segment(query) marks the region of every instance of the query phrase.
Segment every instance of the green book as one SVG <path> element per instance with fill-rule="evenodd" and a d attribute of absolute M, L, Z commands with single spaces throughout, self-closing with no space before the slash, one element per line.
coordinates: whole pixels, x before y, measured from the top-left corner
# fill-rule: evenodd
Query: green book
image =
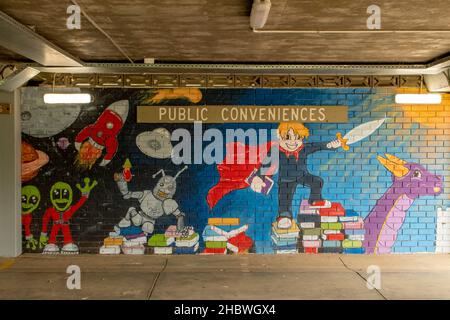
<path fill-rule="evenodd" d="M 321 235 L 321 228 L 314 228 L 310 229 L 302 229 L 301 234 L 304 235 Z"/>
<path fill-rule="evenodd" d="M 324 230 L 339 230 L 343 229 L 342 223 L 336 222 L 332 223 L 321 223 L 321 228 Z"/>
<path fill-rule="evenodd" d="M 148 246 L 153 247 L 164 247 L 168 246 L 167 244 L 167 240 L 164 234 L 155 234 L 151 236 L 151 237 L 148 241 Z"/>
<path fill-rule="evenodd" d="M 362 246 L 362 241 L 356 240 L 352 240 L 346 239 L 342 241 L 342 247 L 345 248 L 361 248 Z"/>
<path fill-rule="evenodd" d="M 225 241 L 206 241 L 205 244 L 206 248 L 210 248 L 214 249 L 221 248 L 226 248 L 227 246 L 227 242 Z"/>

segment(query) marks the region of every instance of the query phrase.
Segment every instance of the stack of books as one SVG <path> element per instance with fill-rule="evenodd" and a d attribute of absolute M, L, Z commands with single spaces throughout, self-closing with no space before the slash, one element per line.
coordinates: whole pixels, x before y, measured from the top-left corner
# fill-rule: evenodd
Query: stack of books
<path fill-rule="evenodd" d="M 322 231 L 320 227 L 321 227 L 321 217 L 319 214 L 318 208 L 312 208 L 309 204 L 307 200 L 303 200 L 301 203 L 299 212 L 297 216 L 298 225 L 300 228 L 300 234 L 298 244 L 298 249 L 300 253 L 318 253 L 318 248 L 321 247 L 322 242 L 321 235 Z"/>
<path fill-rule="evenodd" d="M 121 247 L 123 243 L 123 236 L 118 235 L 120 236 L 115 236 L 113 237 L 111 236 L 104 239 L 103 245 L 100 249 L 100 254 L 120 254 L 121 252 Z"/>
<path fill-rule="evenodd" d="M 196 254 L 199 248 L 199 234 L 195 232 L 193 228 L 189 228 L 187 232 L 183 232 L 182 234 L 175 237 L 175 245 L 173 253 L 176 254 Z"/>
<path fill-rule="evenodd" d="M 325 207 L 320 207 L 318 210 L 321 218 L 322 240 L 322 247 L 318 249 L 318 253 L 342 253 L 342 242 L 345 238 L 343 230 L 343 225 L 339 218 L 345 216 L 345 210 L 341 204 L 336 202 L 332 202 L 331 206 Z"/>
<path fill-rule="evenodd" d="M 240 218 L 208 218 L 208 224 L 203 231 L 202 236 L 205 248 L 201 254 L 227 254 L 229 250 L 232 253 L 241 254 L 248 253 L 253 246 L 253 240 L 244 233 L 248 230 L 248 225 L 240 225 Z"/>
<path fill-rule="evenodd" d="M 342 243 L 343 253 L 350 254 L 362 254 L 366 251 L 363 247 L 363 243 L 365 235 L 364 222 L 357 212 L 351 210 L 347 210 L 345 216 L 340 217 L 340 220 L 342 223 L 345 235 L 345 238 Z"/>
<path fill-rule="evenodd" d="M 173 252 L 173 246 L 175 241 L 175 237 L 168 237 L 164 234 L 153 234 L 149 239 L 147 243 L 148 247 L 152 249 L 151 253 L 159 255 L 160 254 L 172 254 Z"/>
<path fill-rule="evenodd" d="M 145 254 L 145 249 L 144 244 L 148 243 L 147 242 L 147 237 L 141 230 L 141 233 L 124 235 L 123 238 L 123 242 L 121 247 L 124 254 L 141 255 Z"/>
<path fill-rule="evenodd" d="M 297 243 L 299 238 L 299 234 L 300 230 L 297 224 L 293 220 L 291 227 L 287 229 L 283 228 L 278 228 L 277 222 L 273 222 L 272 227 L 272 232 L 271 236 L 273 244 L 274 252 L 277 254 L 285 254 L 298 253 Z"/>

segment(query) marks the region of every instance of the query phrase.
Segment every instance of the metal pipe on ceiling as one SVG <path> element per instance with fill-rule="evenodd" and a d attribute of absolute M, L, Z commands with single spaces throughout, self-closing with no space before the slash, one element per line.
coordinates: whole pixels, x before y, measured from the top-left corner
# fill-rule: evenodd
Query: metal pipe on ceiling
<path fill-rule="evenodd" d="M 417 30 L 408 29 L 408 30 L 372 30 L 280 30 L 252 29 L 254 33 L 275 34 L 427 34 L 431 33 L 436 34 L 450 34 L 450 30 L 441 29 Z"/>

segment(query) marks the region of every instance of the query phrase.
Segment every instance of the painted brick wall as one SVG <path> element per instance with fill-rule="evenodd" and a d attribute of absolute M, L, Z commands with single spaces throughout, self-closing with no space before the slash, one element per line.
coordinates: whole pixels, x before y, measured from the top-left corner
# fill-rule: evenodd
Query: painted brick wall
<path fill-rule="evenodd" d="M 136 123 L 136 106 L 150 104 L 189 105 L 193 104 L 224 105 L 345 105 L 349 107 L 349 122 L 344 124 L 325 123 L 321 124 L 306 124 L 310 131 L 308 142 L 327 142 L 336 139 L 336 132 L 345 133 L 358 125 L 369 121 L 387 118 L 383 125 L 371 136 L 355 144 L 346 152 L 341 149 L 314 153 L 308 159 L 308 171 L 324 179 L 323 196 L 365 219 L 392 184 L 392 173 L 377 160 L 377 156 L 392 155 L 407 162 L 421 164 L 431 175 L 441 175 L 443 192 L 437 196 L 429 195 L 418 197 L 408 209 L 392 249 L 394 253 L 435 252 L 437 209 L 449 206 L 450 168 L 450 95 L 445 95 L 442 105 L 428 106 L 402 106 L 394 104 L 395 89 L 224 89 L 193 90 L 186 96 L 173 96 L 150 90 L 98 89 L 89 91 L 94 95 L 94 103 L 86 106 L 73 106 L 57 113 L 41 102 L 42 89 L 25 88 L 23 92 L 23 105 L 22 116 L 24 123 L 23 141 L 46 154 L 49 159 L 33 167 L 36 176 L 26 178 L 23 184 L 36 186 L 41 195 L 41 201 L 32 214 L 31 231 L 35 240 L 39 240 L 44 212 L 51 207 L 50 189 L 57 180 L 67 182 L 73 189 L 75 203 L 82 195 L 76 187 L 86 176 L 98 182 L 86 202 L 75 213 L 70 221 L 72 235 L 81 252 L 97 253 L 114 227 L 125 215 L 129 207 L 140 208 L 136 200 L 123 198 L 114 179 L 114 173 L 121 173 L 126 159 L 131 162 L 132 179 L 128 186 L 131 191 L 152 190 L 158 179 L 151 176 L 161 169 L 172 176 L 183 166 L 176 166 L 168 159 L 159 159 L 145 155 L 136 144 L 137 134 L 163 127 L 170 132 L 181 127 L 192 130 L 192 125 L 157 125 Z M 202 233 L 208 223 L 208 218 L 239 218 L 239 226 L 248 225 L 245 235 L 252 239 L 253 245 L 249 252 L 274 253 L 272 223 L 276 220 L 278 212 L 278 186 L 276 182 L 268 196 L 256 193 L 248 188 L 230 192 L 210 211 L 206 202 L 207 191 L 218 182 L 219 176 L 215 165 L 191 165 L 177 178 L 177 190 L 174 198 L 186 215 L 185 224 L 192 227 L 200 236 L 198 253 L 204 249 L 205 243 Z M 99 165 L 105 153 L 89 168 L 82 168 L 76 161 L 78 152 L 75 148 L 75 137 L 88 125 L 94 123 L 108 106 L 119 100 L 127 100 L 129 104 L 128 118 L 118 136 L 118 149 L 111 162 L 103 167 Z M 223 130 L 230 128 L 277 128 L 278 124 L 241 125 L 218 124 L 204 125 L 204 129 L 211 127 Z M 164 233 L 167 227 L 176 223 L 175 216 L 166 216 L 157 220 L 154 232 L 146 236 Z M 294 198 L 293 213 L 299 212 L 301 200 L 308 198 L 309 188 L 297 188 Z M 43 251 L 38 247 L 33 252 Z M 154 252 L 146 248 L 147 253 Z"/>

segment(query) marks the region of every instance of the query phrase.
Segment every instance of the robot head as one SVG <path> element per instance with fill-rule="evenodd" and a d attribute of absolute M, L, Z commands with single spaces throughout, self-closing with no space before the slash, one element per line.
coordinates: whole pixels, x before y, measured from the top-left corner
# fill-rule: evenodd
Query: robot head
<path fill-rule="evenodd" d="M 153 190 L 153 194 L 157 199 L 162 200 L 174 198 L 173 197 L 176 191 L 176 180 L 179 175 L 188 168 L 186 166 L 178 172 L 174 177 L 166 175 L 165 173 L 162 169 L 152 176 L 154 179 L 157 175 L 162 174 L 162 176 L 158 181 Z"/>
<path fill-rule="evenodd" d="M 41 198 L 40 192 L 39 191 L 36 186 L 28 185 L 23 187 L 22 188 L 21 194 L 22 194 L 21 198 L 22 214 L 27 214 L 31 213 L 35 210 L 36 210 L 39 205 Z"/>
<path fill-rule="evenodd" d="M 56 182 L 51 188 L 50 192 L 50 196 L 51 202 L 55 209 L 60 212 L 65 211 L 69 208 L 72 202 L 73 198 L 73 192 L 71 187 L 69 184 L 62 182 Z"/>

